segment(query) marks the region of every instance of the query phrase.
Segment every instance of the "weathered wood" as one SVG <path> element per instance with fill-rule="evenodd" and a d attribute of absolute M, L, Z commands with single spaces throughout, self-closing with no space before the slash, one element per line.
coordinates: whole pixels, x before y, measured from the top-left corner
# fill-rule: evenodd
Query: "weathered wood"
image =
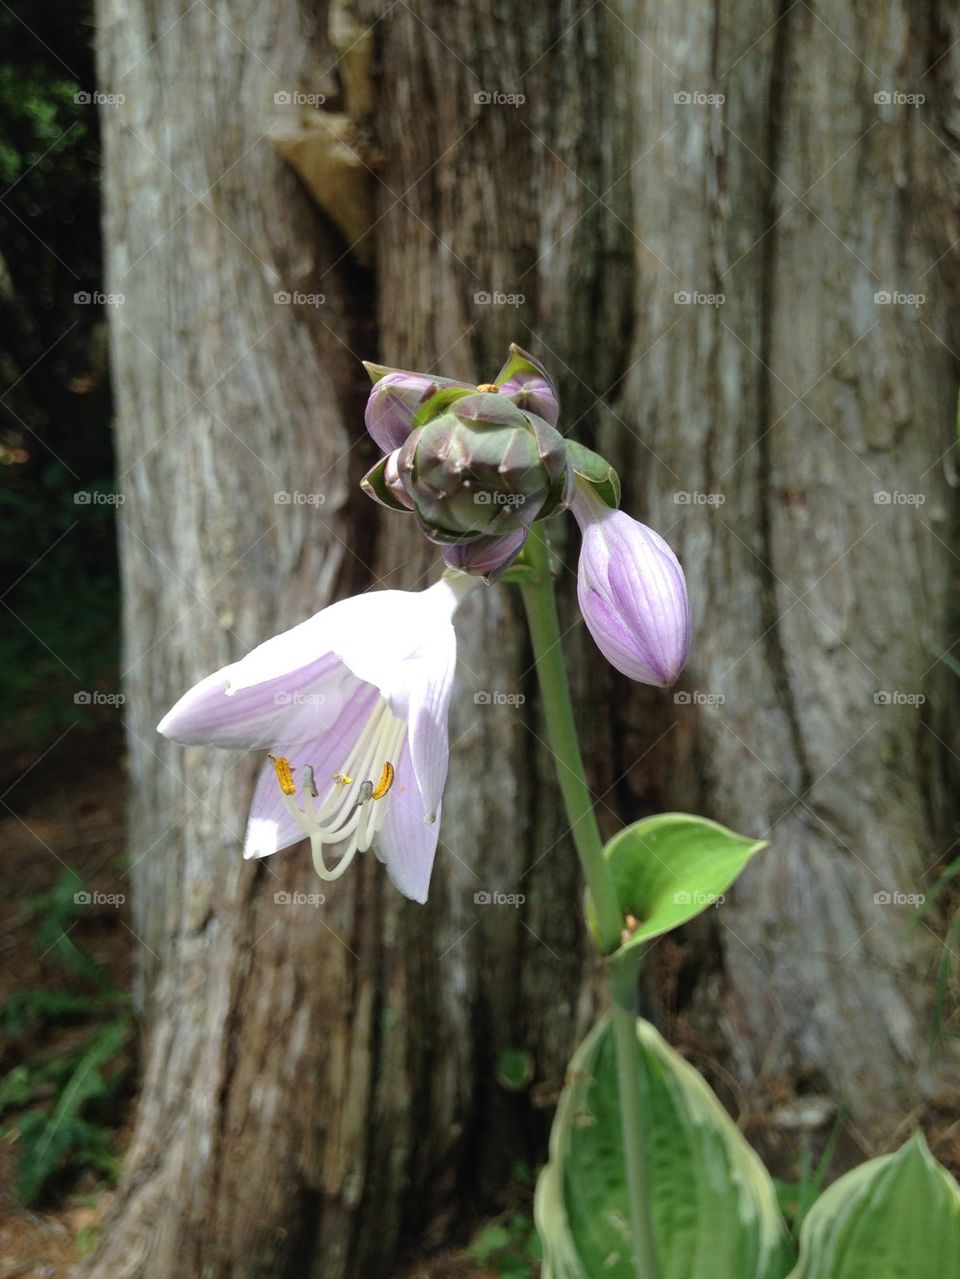
<path fill-rule="evenodd" d="M 94 1275 L 389 1276 L 404 1248 L 442 1238 L 522 1154 L 542 1152 L 543 1123 L 493 1080 L 498 1049 L 530 1048 L 546 1091 L 556 1084 L 595 995 L 578 916 L 579 880 L 555 792 L 516 601 L 502 589 L 467 602 L 441 858 L 427 908 L 399 901 L 370 857 L 330 890 L 322 908 L 277 904 L 274 894 L 318 891 L 302 852 L 247 866 L 237 856 L 254 761 L 163 743 L 152 731 L 161 713 L 192 680 L 339 595 L 375 584 L 422 585 L 435 560 L 404 520 L 380 516 L 355 487 L 373 454 L 362 430 L 361 357 L 485 379 L 512 339 L 539 351 L 561 378 L 567 429 L 604 448 L 623 470 L 626 504 L 673 540 L 687 566 L 698 627 L 687 687 L 727 699 L 708 707 L 626 686 L 599 661 L 573 609 L 575 545 L 558 529 L 575 686 L 605 828 L 668 805 L 701 812 L 776 843 L 711 923 L 723 964 L 722 1009 L 700 1001 L 699 1017 L 722 1023 L 743 1086 L 766 1074 L 846 1100 L 866 1143 L 879 1141 L 940 1084 L 923 1059 L 929 987 L 924 932 L 903 950 L 904 911 L 873 904 L 875 891 L 922 892 L 949 842 L 949 806 L 940 783 L 946 717 L 930 674 L 950 573 L 948 495 L 941 466 L 952 417 L 951 246 L 955 234 L 951 116 L 876 106 L 875 90 L 908 90 L 950 43 L 946 27 L 930 50 L 895 5 L 795 7 L 600 5 L 525 11 L 500 3 L 370 5 L 351 19 L 375 30 L 375 111 L 354 121 L 374 169 L 373 273 L 366 272 L 269 143 L 275 92 L 323 93 L 338 113 L 336 63 L 351 21 L 324 6 L 99 0 L 101 87 L 128 100 L 104 116 L 108 288 L 126 294 L 112 327 L 121 471 L 136 931 L 142 940 L 145 1084 L 123 1183 Z M 927 708 L 874 705 L 877 688 L 928 692 Z M 873 292 L 927 292 L 923 310 L 874 306 Z M 874 505 L 878 490 L 924 491 L 924 508 Z M 475 892 L 524 893 L 522 910 L 477 905 Z M 525 693 L 524 707 L 473 704 L 479 690 Z M 941 92 L 955 80 L 955 50 L 927 77 Z M 726 295 L 721 306 L 675 304 L 679 290 Z M 726 95 L 724 109 L 673 100 L 679 92 Z M 722 507 L 674 502 L 678 492 L 723 494 Z M 276 291 L 325 296 L 322 304 L 274 304 Z M 323 504 L 274 503 L 281 491 L 320 495 Z M 476 301 L 494 292 L 525 297 L 519 306 Z M 524 94 L 521 107 L 474 96 Z"/>

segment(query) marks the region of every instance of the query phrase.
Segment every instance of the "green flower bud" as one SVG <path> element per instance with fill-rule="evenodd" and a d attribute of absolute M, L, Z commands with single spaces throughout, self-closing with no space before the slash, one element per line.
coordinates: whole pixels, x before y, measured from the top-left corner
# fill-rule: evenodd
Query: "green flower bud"
<path fill-rule="evenodd" d="M 397 470 L 424 532 L 436 543 L 454 545 L 513 532 L 556 512 L 565 504 L 568 474 L 564 440 L 548 422 L 492 390 L 473 391 L 451 388 L 433 396 L 414 416 L 411 432 L 398 452 Z"/>

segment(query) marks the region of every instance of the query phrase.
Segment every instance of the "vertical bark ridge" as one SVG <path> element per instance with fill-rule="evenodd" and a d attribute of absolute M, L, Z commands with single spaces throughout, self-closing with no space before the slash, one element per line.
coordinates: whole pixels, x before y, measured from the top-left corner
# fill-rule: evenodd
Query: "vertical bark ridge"
<path fill-rule="evenodd" d="M 777 584 L 773 568 L 774 556 L 772 507 L 777 497 L 772 483 L 771 432 L 775 417 L 773 383 L 777 271 L 781 147 L 787 124 L 784 111 L 788 98 L 786 85 L 790 70 L 792 25 L 789 16 L 795 0 L 780 0 L 772 35 L 764 163 L 766 170 L 765 216 L 771 227 L 762 244 L 759 307 L 761 339 L 760 349 L 761 367 L 758 373 L 757 484 L 758 537 L 762 551 L 757 571 L 763 579 L 761 623 L 767 657 L 775 687 L 788 724 L 796 766 L 796 793 L 806 796 L 815 781 L 803 738 L 780 625 Z"/>

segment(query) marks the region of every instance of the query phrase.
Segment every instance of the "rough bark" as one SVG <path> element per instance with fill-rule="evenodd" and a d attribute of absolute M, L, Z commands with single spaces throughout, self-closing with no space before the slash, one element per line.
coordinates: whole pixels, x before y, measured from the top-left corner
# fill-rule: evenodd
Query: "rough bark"
<path fill-rule="evenodd" d="M 722 969 L 700 990 L 719 991 L 734 1071 L 748 1089 L 767 1076 L 847 1102 L 866 1143 L 883 1141 L 907 1111 L 937 1095 L 938 1075 L 924 1061 L 927 961 L 922 932 L 903 956 L 903 911 L 873 903 L 877 890 L 915 892 L 947 848 L 941 704 L 933 701 L 930 645 L 941 639 L 950 561 L 944 470 L 956 376 L 949 349 L 952 120 L 873 104 L 878 88 L 905 90 L 951 42 L 947 29 L 911 30 L 899 5 L 784 6 L 778 22 L 751 5 L 569 5 L 523 14 L 502 3 L 371 6 L 353 19 L 374 29 L 376 105 L 355 123 L 356 149 L 370 164 L 376 220 L 359 261 L 337 223 L 319 210 L 268 141 L 276 91 L 322 92 L 336 111 L 344 12 L 327 6 L 99 0 L 101 87 L 128 100 L 104 115 L 109 290 L 126 294 L 112 329 L 121 474 L 136 929 L 142 942 L 145 1086 L 125 1177 L 94 1275 L 394 1275 L 404 1249 L 440 1240 L 543 1134 L 535 1110 L 494 1083 L 497 1050 L 530 1048 L 543 1092 L 558 1084 L 591 988 L 576 907 L 578 881 L 551 777 L 516 601 L 497 590 L 467 604 L 441 857 L 427 908 L 399 901 L 370 857 L 314 907 L 277 904 L 275 893 L 318 889 L 300 853 L 254 867 L 237 859 L 254 761 L 163 744 L 152 732 L 159 715 L 192 680 L 341 594 L 373 585 L 422 583 L 433 559 L 401 519 L 383 520 L 355 489 L 371 453 L 362 433 L 361 357 L 485 379 L 511 339 L 540 351 L 562 380 L 567 429 L 606 450 L 625 476 L 625 504 L 672 537 L 688 567 L 698 631 L 687 687 L 725 696 L 722 706 L 676 705 L 670 695 L 629 688 L 599 663 L 571 607 L 575 545 L 559 541 L 577 696 L 606 827 L 667 805 L 706 813 L 776 844 L 712 922 Z M 923 311 L 872 303 L 882 288 L 929 294 Z M 929 694 L 926 708 L 874 705 L 878 688 Z M 481 688 L 526 693 L 522 709 L 473 704 Z M 479 889 L 525 894 L 522 910 L 476 906 Z M 924 508 L 874 505 L 879 489 L 926 493 Z M 674 102 L 676 91 L 726 94 L 724 109 Z M 726 294 L 722 306 L 675 304 L 678 290 Z M 275 305 L 276 290 L 325 295 L 324 305 Z M 676 492 L 723 493 L 723 507 L 675 503 Z M 279 491 L 320 494 L 323 505 L 275 504 Z M 525 94 L 522 107 L 475 101 L 476 93 Z M 525 296 L 519 307 L 476 302 L 492 291 Z M 955 51 L 926 78 L 949 86 Z"/>

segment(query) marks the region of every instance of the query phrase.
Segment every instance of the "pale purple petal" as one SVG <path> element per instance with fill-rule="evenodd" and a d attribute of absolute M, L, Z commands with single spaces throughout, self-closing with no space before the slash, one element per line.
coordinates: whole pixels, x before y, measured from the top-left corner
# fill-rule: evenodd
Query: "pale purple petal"
<path fill-rule="evenodd" d="M 599 648 L 617 670 L 640 682 L 666 687 L 675 682 L 687 658 L 691 632 L 691 616 L 683 570 L 673 551 L 660 535 L 626 515 L 602 505 L 577 503 L 574 508 L 584 532 L 578 574 L 578 597 L 585 621 Z"/>
<path fill-rule="evenodd" d="M 389 674 L 389 680 L 378 682 L 394 714 L 407 722 L 412 763 L 423 807 L 421 815 L 432 821 L 439 807 L 449 761 L 448 717 L 456 664 L 456 636 L 450 619 L 460 597 L 477 580 L 465 577 L 454 586 L 443 580 L 429 590 L 437 593 L 430 602 L 429 618 L 425 617 L 419 648 L 405 657 Z M 422 600 L 430 591 L 421 593 Z"/>
<path fill-rule="evenodd" d="M 523 371 L 516 373 L 500 386 L 500 394 L 508 397 L 522 410 L 535 414 L 546 421 L 553 427 L 557 426 L 560 408 L 558 396 L 552 384 L 547 378 L 536 373 Z"/>
<path fill-rule="evenodd" d="M 378 380 L 370 392 L 365 411 L 365 422 L 368 432 L 384 453 L 392 452 L 403 443 L 410 431 L 413 416 L 420 406 L 440 390 L 451 387 L 466 387 L 470 384 L 424 374 L 393 369 Z"/>
<path fill-rule="evenodd" d="M 280 738 L 294 740 L 315 736 L 320 726 L 335 720 L 354 681 L 347 667 L 333 654 L 323 653 L 295 669 L 278 671 L 275 677 L 237 688 L 235 684 L 245 676 L 244 659 L 207 676 L 181 697 L 159 723 L 158 732 L 171 739 L 186 744 L 200 743 L 239 749 L 253 749 L 269 746 Z"/>
<path fill-rule="evenodd" d="M 428 823 L 424 820 L 423 807 L 416 782 L 409 748 L 405 747 L 398 764 L 395 782 L 389 797 L 389 809 L 382 829 L 374 845 L 377 856 L 384 864 L 395 887 L 406 896 L 421 903 L 426 902 L 439 836 L 439 804 L 436 821 Z"/>
<path fill-rule="evenodd" d="M 442 553 L 445 562 L 449 567 L 461 572 L 469 573 L 491 581 L 507 569 L 519 554 L 527 539 L 529 529 L 523 528 L 504 535 L 480 537 L 469 543 L 453 546 L 445 546 Z"/>

